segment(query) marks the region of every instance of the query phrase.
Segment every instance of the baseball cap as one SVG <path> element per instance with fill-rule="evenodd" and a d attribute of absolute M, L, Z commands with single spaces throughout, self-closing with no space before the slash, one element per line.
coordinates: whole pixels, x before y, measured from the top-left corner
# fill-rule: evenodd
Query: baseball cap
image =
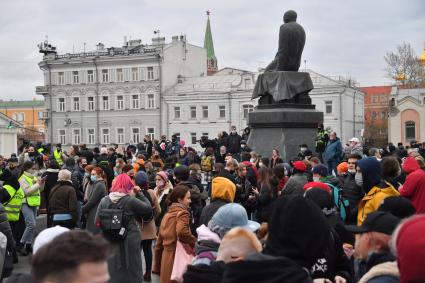
<path fill-rule="evenodd" d="M 211 220 L 216 224 L 224 228 L 230 229 L 236 227 L 241 227 L 249 230 L 253 232 L 259 229 L 260 225 L 258 222 L 248 220 L 248 216 L 246 211 L 244 207 L 239 204 L 235 203 L 229 203 L 219 208 L 217 212 L 213 216 Z"/>
<path fill-rule="evenodd" d="M 347 231 L 354 233 L 378 232 L 390 235 L 393 233 L 401 219 L 389 213 L 381 211 L 376 211 L 367 215 L 365 220 L 361 226 L 351 225 L 345 226 Z"/>
<path fill-rule="evenodd" d="M 61 226 L 56 225 L 58 226 L 51 227 L 46 229 L 39 233 L 37 237 L 35 239 L 33 246 L 33 254 L 37 254 L 35 253 L 43 246 L 49 243 L 56 237 L 63 233 L 70 231 L 69 229 Z"/>
<path fill-rule="evenodd" d="M 355 137 L 352 138 L 348 141 L 353 142 L 359 143 L 359 139 Z"/>

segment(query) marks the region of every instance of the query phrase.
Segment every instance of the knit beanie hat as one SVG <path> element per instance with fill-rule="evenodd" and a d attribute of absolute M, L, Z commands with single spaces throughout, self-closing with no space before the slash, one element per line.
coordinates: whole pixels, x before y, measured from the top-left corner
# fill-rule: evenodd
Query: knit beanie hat
<path fill-rule="evenodd" d="M 340 174 L 349 172 L 348 171 L 348 164 L 347 162 L 344 162 L 340 163 L 337 167 L 337 172 Z"/>
<path fill-rule="evenodd" d="M 163 179 L 165 183 L 167 183 L 169 179 L 168 176 L 167 172 L 163 171 L 160 171 L 156 174 L 159 176 Z"/>
<path fill-rule="evenodd" d="M 293 167 L 293 168 L 301 172 L 305 172 L 307 168 L 306 167 L 305 163 L 301 161 L 296 161 L 292 163 Z"/>
<path fill-rule="evenodd" d="M 401 219 L 403 219 L 411 216 L 415 214 L 416 213 L 416 209 L 415 208 L 410 200 L 404 197 L 400 196 L 391 196 L 384 199 L 378 209 L 379 211 L 383 211 L 388 212 Z"/>
<path fill-rule="evenodd" d="M 400 272 L 400 283 L 415 282 L 424 282 L 425 274 L 424 261 L 425 263 L 425 237 L 422 235 L 425 230 L 425 215 L 419 215 L 410 219 L 403 223 L 396 237 L 397 262 Z"/>
<path fill-rule="evenodd" d="M 325 165 L 321 164 L 317 164 L 319 165 L 314 166 L 312 172 L 313 174 L 317 174 L 323 177 L 327 176 L 328 174 L 328 169 Z"/>
<path fill-rule="evenodd" d="M 139 171 L 139 173 L 138 171 L 135 177 L 135 181 L 136 185 L 141 186 L 146 185 L 148 181 L 148 177 L 147 173 L 143 171 Z"/>

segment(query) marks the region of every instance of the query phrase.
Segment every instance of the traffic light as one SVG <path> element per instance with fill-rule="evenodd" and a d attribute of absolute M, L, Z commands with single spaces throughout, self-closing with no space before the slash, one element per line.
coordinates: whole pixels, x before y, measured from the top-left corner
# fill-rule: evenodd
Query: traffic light
<path fill-rule="evenodd" d="M 7 129 L 12 129 L 14 127 L 12 123 L 12 121 L 10 121 L 7 127 Z"/>

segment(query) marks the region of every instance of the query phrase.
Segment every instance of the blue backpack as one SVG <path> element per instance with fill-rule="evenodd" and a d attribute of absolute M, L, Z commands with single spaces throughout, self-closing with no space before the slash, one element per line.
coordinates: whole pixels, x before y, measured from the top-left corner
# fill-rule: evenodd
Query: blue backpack
<path fill-rule="evenodd" d="M 346 221 L 347 217 L 349 214 L 350 209 L 349 208 L 349 202 L 348 200 L 344 198 L 342 189 L 329 183 L 325 183 L 331 188 L 333 200 L 336 206 L 343 221 Z"/>

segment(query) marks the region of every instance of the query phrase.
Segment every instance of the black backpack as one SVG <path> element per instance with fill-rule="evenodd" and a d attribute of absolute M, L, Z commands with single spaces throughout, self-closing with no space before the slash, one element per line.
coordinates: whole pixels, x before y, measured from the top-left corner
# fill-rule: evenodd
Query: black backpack
<path fill-rule="evenodd" d="M 117 202 L 119 203 L 113 203 L 107 195 L 110 204 L 105 208 L 100 208 L 98 215 L 98 225 L 101 230 L 104 237 L 109 241 L 114 242 L 118 242 L 122 241 L 126 238 L 128 230 L 128 225 L 130 221 L 131 216 L 125 213 L 124 209 L 127 203 L 130 199 L 130 196 L 124 197 Z"/>

